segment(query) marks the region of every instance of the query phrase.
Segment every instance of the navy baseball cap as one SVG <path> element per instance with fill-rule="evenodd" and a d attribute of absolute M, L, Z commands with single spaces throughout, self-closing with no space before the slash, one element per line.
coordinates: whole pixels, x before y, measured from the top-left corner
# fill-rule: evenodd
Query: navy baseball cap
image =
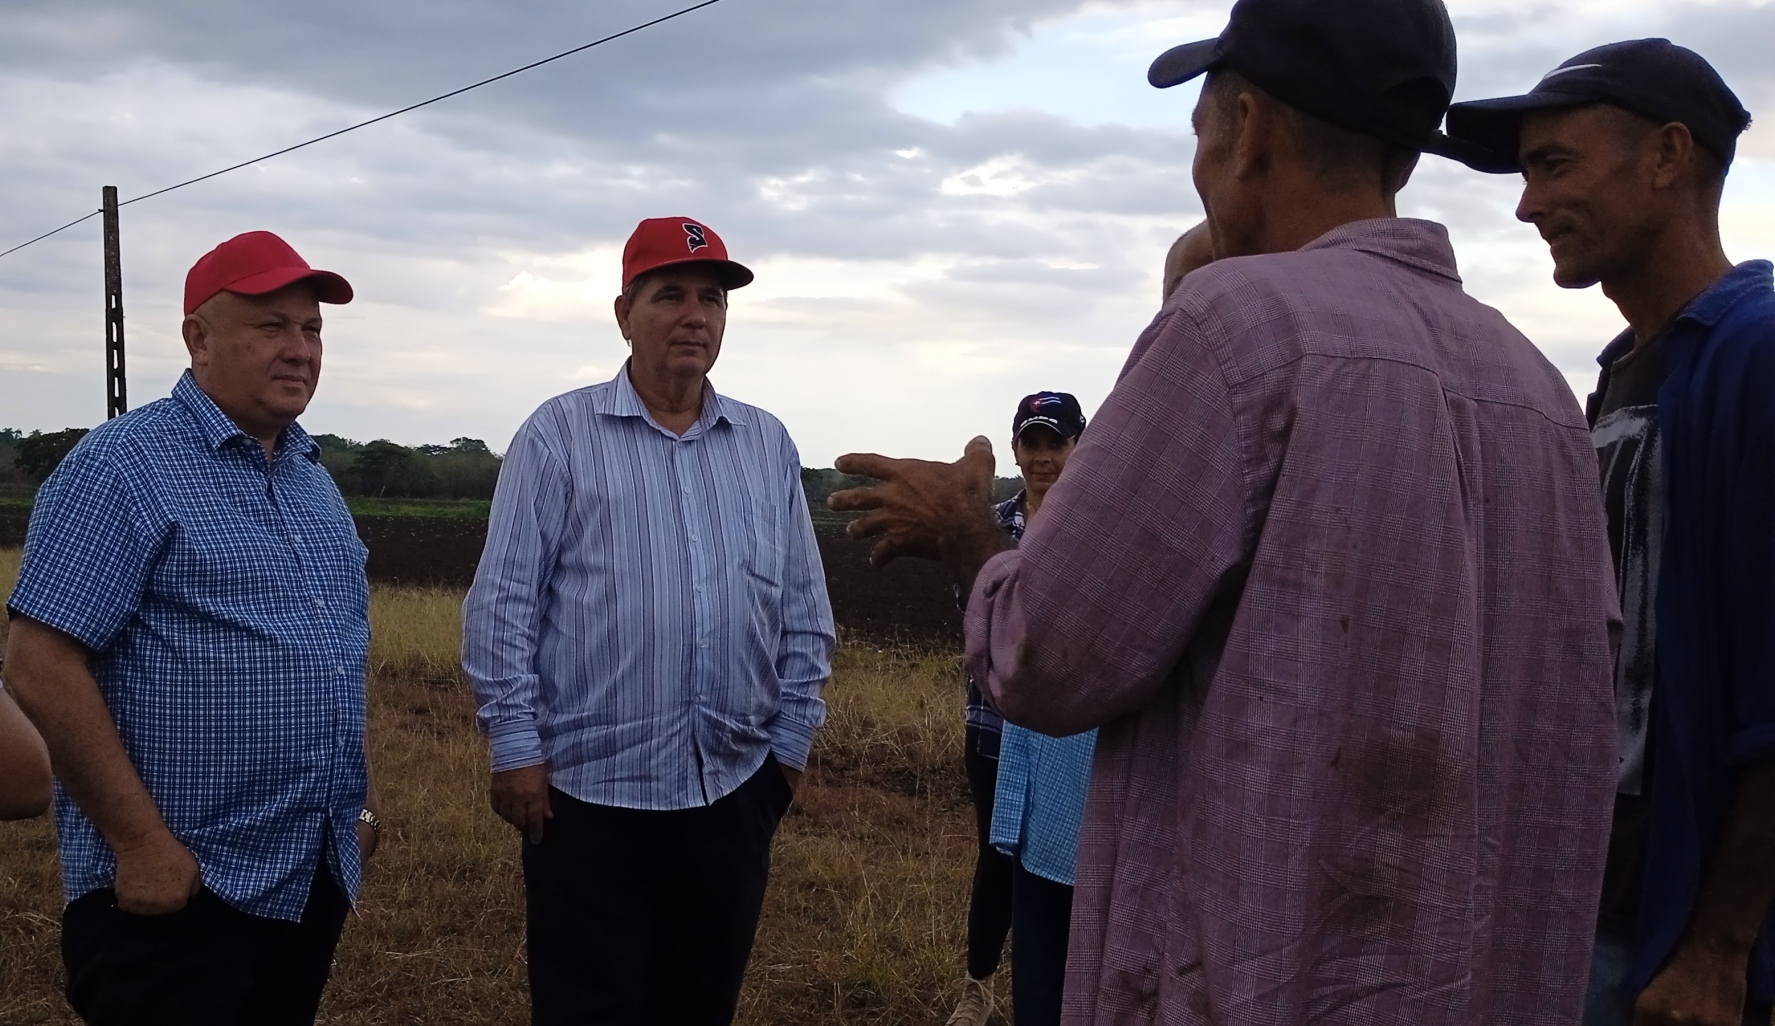
<path fill-rule="evenodd" d="M 1660 124 L 1679 123 L 1687 126 L 1695 141 L 1715 154 L 1728 168 L 1734 159 L 1737 137 L 1750 125 L 1751 117 L 1712 66 L 1697 53 L 1659 37 L 1606 44 L 1576 55 L 1546 75 L 1527 94 L 1453 104 L 1447 115 L 1448 136 L 1468 147 L 1468 155 L 1456 156 L 1475 170 L 1497 173 L 1520 172 L 1519 141 L 1521 120 L 1527 112 L 1602 104 L 1620 107 Z"/>
<path fill-rule="evenodd" d="M 1221 67 L 1232 69 L 1283 103 L 1344 129 L 1407 149 L 1440 152 L 1438 131 L 1456 82 L 1456 40 L 1448 14 L 1441 0 L 1237 0 L 1226 28 L 1218 38 L 1173 47 L 1154 60 L 1147 78 L 1154 87 L 1169 88 Z"/>
<path fill-rule="evenodd" d="M 1065 439 L 1078 439 L 1087 424 L 1077 398 L 1067 393 L 1043 391 L 1024 397 L 1019 403 L 1013 422 L 1013 439 L 1019 438 L 1031 425 L 1048 427 Z"/>

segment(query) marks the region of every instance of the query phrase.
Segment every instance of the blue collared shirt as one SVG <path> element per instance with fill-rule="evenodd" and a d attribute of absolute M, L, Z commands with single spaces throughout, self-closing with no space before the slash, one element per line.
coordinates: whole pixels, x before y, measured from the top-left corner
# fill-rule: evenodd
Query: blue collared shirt
<path fill-rule="evenodd" d="M 702 415 L 682 437 L 661 428 L 647 413 L 624 368 L 613 381 L 561 395 L 544 404 L 519 430 L 505 458 L 493 504 L 488 541 L 464 610 L 463 660 L 480 704 L 479 720 L 490 741 L 494 772 L 546 763 L 551 785 L 584 802 L 638 809 L 681 809 L 709 804 L 737 788 L 773 753 L 786 767 L 803 768 L 826 709 L 819 693 L 829 675 L 835 632 L 795 447 L 776 417 L 705 388 Z"/>
<path fill-rule="evenodd" d="M 343 892 L 354 897 L 360 875 L 355 823 L 368 791 L 364 739 L 368 620 L 365 551 L 338 490 L 319 462 L 319 448 L 298 425 L 287 428 L 272 460 L 201 391 L 188 371 L 168 397 L 98 427 L 77 445 L 40 491 L 28 530 L 21 575 L 8 609 L 74 637 L 94 653 L 90 666 L 125 748 L 170 830 L 197 858 L 205 885 L 230 904 L 253 915 L 298 921 L 323 850 Z M 114 883 L 115 857 L 91 822 L 58 786 L 55 804 L 67 900 Z"/>
<path fill-rule="evenodd" d="M 995 849 L 1018 859 L 1028 873 L 1069 886 L 1073 883 L 1097 731 L 1093 730 L 1058 739 L 1006 722 L 1001 739 L 994 809 L 989 838 Z"/>
<path fill-rule="evenodd" d="M 1056 739 L 1010 723 L 1002 723 L 997 753 L 999 764 L 989 842 L 998 850 L 1019 860 L 1028 872 L 1057 883 L 1072 885 L 1096 738 L 1096 730 Z M 1027 492 L 1023 491 L 994 507 L 994 516 L 1002 530 L 1015 540 L 1021 540 L 1026 526 Z M 978 692 L 970 679 L 970 707 Z"/>
<path fill-rule="evenodd" d="M 1633 994 L 1648 984 L 1685 930 L 1732 805 L 1741 770 L 1775 760 L 1775 400 L 1775 279 L 1768 261 L 1748 261 L 1729 272 L 1685 307 L 1663 340 L 1668 372 L 1657 399 L 1665 472 L 1665 527 L 1655 603 L 1658 674 L 1652 705 L 1651 809 L 1635 960 L 1625 986 Z M 1752 953 L 1748 982 L 1753 997 L 1775 997 L 1775 916 L 1770 916 Z"/>

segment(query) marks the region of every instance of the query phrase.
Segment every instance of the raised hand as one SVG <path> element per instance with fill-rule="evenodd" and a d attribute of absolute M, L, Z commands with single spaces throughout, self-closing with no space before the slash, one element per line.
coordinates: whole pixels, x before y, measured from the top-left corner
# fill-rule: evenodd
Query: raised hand
<path fill-rule="evenodd" d="M 995 461 L 990 442 L 982 436 L 969 441 L 960 460 L 949 464 L 913 459 L 896 459 L 874 454 L 847 454 L 834 464 L 842 472 L 881 479 L 883 485 L 838 491 L 828 498 L 828 506 L 835 511 L 861 511 L 865 514 L 849 525 L 848 535 L 855 540 L 880 539 L 871 550 L 871 565 L 882 566 L 901 556 L 943 560 L 955 568 L 964 586 L 969 586 L 986 560 L 1010 545 L 990 514 Z"/>

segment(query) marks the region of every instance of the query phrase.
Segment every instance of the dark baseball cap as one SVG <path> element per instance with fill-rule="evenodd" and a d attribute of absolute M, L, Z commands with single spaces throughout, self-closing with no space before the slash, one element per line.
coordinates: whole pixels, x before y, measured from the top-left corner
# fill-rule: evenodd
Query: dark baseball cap
<path fill-rule="evenodd" d="M 1065 439 L 1078 439 L 1085 427 L 1086 421 L 1078 400 L 1069 393 L 1042 391 L 1024 397 L 1019 403 L 1013 422 L 1013 439 L 1019 438 L 1027 428 L 1033 425 L 1048 427 Z"/>
<path fill-rule="evenodd" d="M 1158 57 L 1149 70 L 1149 82 L 1160 89 L 1175 86 L 1217 68 L 1228 67 L 1280 101 L 1341 128 L 1408 149 L 1437 151 L 1438 131 L 1456 82 L 1456 40 L 1442 0 L 1240 0 L 1232 7 L 1228 25 L 1218 38 L 1173 47 Z"/>
<path fill-rule="evenodd" d="M 1751 117 L 1711 65 L 1697 53 L 1660 37 L 1605 44 L 1576 55 L 1546 75 L 1527 94 L 1453 104 L 1447 115 L 1448 135 L 1469 147 L 1470 156 L 1457 156 L 1476 170 L 1497 173 L 1520 172 L 1519 141 L 1521 120 L 1527 112 L 1601 104 L 1618 106 L 1660 124 L 1682 123 L 1696 140 L 1729 167 L 1734 157 L 1737 137 L 1750 125 Z"/>

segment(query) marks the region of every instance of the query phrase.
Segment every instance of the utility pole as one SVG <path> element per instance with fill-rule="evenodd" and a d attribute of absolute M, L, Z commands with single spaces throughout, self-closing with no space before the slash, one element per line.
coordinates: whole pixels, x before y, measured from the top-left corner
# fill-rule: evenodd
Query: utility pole
<path fill-rule="evenodd" d="M 104 186 L 102 192 L 103 233 L 104 249 L 107 406 L 107 419 L 114 418 L 127 411 L 120 247 L 119 242 L 118 195 L 116 186 Z"/>

